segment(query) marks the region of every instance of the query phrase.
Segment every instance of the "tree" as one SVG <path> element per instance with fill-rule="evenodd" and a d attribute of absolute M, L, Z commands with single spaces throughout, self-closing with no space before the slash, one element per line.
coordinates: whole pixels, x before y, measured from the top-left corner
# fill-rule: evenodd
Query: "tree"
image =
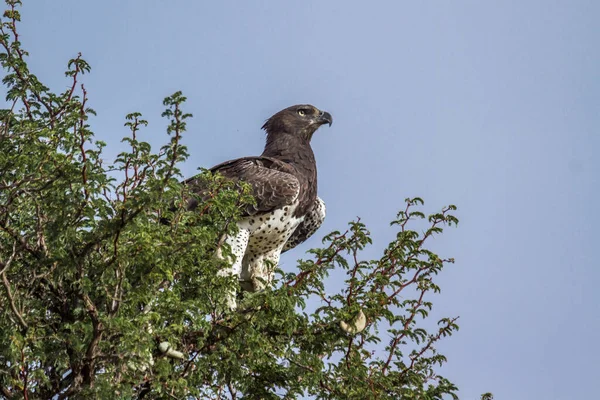
<path fill-rule="evenodd" d="M 210 192 L 196 212 L 184 212 L 182 199 L 191 195 L 179 182 L 182 177 L 177 166 L 189 155 L 180 140 L 190 116 L 181 109 L 186 98 L 179 92 L 164 99 L 169 141 L 156 153 L 141 139 L 146 122 L 138 112 L 125 116 L 131 135 L 123 139 L 131 148 L 107 166 L 101 157 L 104 143 L 95 139 L 87 118 L 95 113 L 88 105 L 88 93 L 80 80 L 91 68 L 80 55 L 68 62 L 66 75 L 71 84 L 64 93 L 54 93 L 29 70 L 17 30 L 19 0 L 9 0 L 0 27 L 3 66 L 8 108 L 1 113 L 0 138 L 0 396 L 7 399 L 126 398 L 233 398 L 290 399 L 304 396 L 327 399 L 409 398 L 426 399 L 457 398 L 455 385 L 435 372 L 447 359 L 435 350 L 436 342 L 458 329 L 455 318 L 442 318 L 434 331 L 428 332 L 422 322 L 433 307 L 428 294 L 440 292 L 434 278 L 452 258 L 442 258 L 425 247 L 429 239 L 457 221 L 451 205 L 425 218 L 420 198 L 409 199 L 392 224 L 399 232 L 378 260 L 361 260 L 361 251 L 372 243 L 367 228 L 358 220 L 350 223 L 346 231 L 327 234 L 321 248 L 310 250 L 307 259 L 299 260 L 296 273 L 279 271 L 273 287 L 258 293 L 241 293 L 237 311 L 226 311 L 224 293 L 239 286 L 235 279 L 217 276 L 226 263 L 215 256 L 220 236 L 234 230 L 240 206 L 253 201 L 247 190 L 203 171 Z M 333 294 L 327 276 L 332 271 L 345 276 L 345 287 Z M 428 224 L 422 234 L 410 228 L 420 219 Z"/>

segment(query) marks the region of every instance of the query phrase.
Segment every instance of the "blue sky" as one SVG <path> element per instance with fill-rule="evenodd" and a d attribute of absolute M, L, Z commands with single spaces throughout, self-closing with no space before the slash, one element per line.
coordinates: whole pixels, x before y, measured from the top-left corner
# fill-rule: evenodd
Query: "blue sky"
<path fill-rule="evenodd" d="M 30 65 L 41 80 L 58 91 L 69 83 L 61 77 L 67 61 L 81 51 L 94 70 L 85 80 L 92 106 L 99 114 L 92 122 L 97 138 L 108 142 L 107 158 L 119 152 L 125 114 L 140 110 L 150 122 L 145 138 L 157 147 L 165 141 L 161 99 L 179 89 L 188 97 L 187 110 L 194 114 L 185 141 L 192 155 L 183 168 L 186 175 L 230 158 L 261 153 L 264 140 L 261 123 L 276 111 L 293 104 L 310 103 L 333 114 L 334 126 L 321 129 L 312 141 L 319 165 L 319 193 L 328 206 L 328 217 L 319 234 L 344 227 L 347 221 L 361 215 L 373 234 L 375 245 L 365 256 L 374 258 L 394 235 L 388 224 L 407 197 L 423 196 L 427 211 L 436 211 L 450 202 L 459 206 L 460 225 L 436 239 L 434 246 L 443 256 L 456 257 L 456 264 L 446 269 L 440 278 L 443 294 L 435 298 L 437 316 L 460 315 L 460 332 L 440 345 L 450 361 L 442 372 L 460 387 L 461 399 L 476 399 L 481 392 L 492 391 L 498 400 L 594 398 L 600 352 L 597 340 L 600 324 L 599 265 L 594 259 L 595 227 L 599 224 L 600 162 L 595 154 L 600 148 L 600 54 L 599 1 L 385 1 L 219 2 L 197 1 L 105 0 L 101 2 L 25 0 L 21 32 L 23 45 L 31 52 Z M 282 258 L 283 268 L 294 268 L 294 261 L 319 240 L 315 240 Z"/>

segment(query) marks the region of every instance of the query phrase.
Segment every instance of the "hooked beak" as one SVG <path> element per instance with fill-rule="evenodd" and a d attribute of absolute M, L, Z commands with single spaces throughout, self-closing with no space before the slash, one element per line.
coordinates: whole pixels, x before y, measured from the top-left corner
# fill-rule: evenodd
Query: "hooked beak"
<path fill-rule="evenodd" d="M 318 117 L 317 120 L 318 123 L 322 125 L 327 123 L 330 127 L 332 124 L 332 117 L 330 113 L 328 112 L 324 112 L 322 111 Z"/>

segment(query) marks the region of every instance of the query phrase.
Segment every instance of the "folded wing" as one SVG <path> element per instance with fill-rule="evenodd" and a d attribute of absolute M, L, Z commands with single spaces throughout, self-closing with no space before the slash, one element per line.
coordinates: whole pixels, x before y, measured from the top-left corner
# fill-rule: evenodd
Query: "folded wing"
<path fill-rule="evenodd" d="M 270 212 L 276 209 L 292 204 L 297 200 L 300 189 L 300 184 L 297 178 L 291 174 L 291 167 L 283 162 L 267 157 L 245 157 L 220 164 L 210 169 L 212 173 L 217 173 L 234 182 L 241 181 L 248 183 L 252 188 L 252 192 L 257 204 L 246 206 L 243 216 L 248 216 Z M 194 177 L 185 182 L 195 192 L 200 194 L 206 191 L 201 179 Z M 187 209 L 192 210 L 198 206 L 197 199 L 189 199 Z"/>

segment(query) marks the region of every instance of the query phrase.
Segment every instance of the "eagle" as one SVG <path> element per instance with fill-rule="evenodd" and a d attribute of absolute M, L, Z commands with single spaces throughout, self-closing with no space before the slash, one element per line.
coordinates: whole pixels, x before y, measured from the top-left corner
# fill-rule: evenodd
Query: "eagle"
<path fill-rule="evenodd" d="M 220 271 L 221 276 L 236 275 L 243 290 L 250 291 L 259 291 L 272 281 L 281 253 L 290 250 L 308 239 L 323 223 L 326 211 L 325 204 L 317 195 L 317 167 L 310 141 L 318 128 L 325 124 L 332 125 L 332 115 L 306 103 L 286 108 L 267 119 L 262 128 L 266 133 L 266 143 L 262 154 L 230 160 L 212 167 L 210 171 L 234 182 L 243 181 L 250 185 L 256 203 L 244 208 L 240 219 L 237 223 L 237 234 L 223 236 L 222 241 L 228 244 L 235 258 L 231 263 L 231 267 Z M 185 181 L 192 192 L 202 197 L 205 187 L 200 178 L 196 177 Z M 186 209 L 195 210 L 199 204 L 197 198 L 189 198 Z M 234 299 L 228 299 L 230 308 L 235 308 Z M 224 258 L 219 249 L 218 256 Z"/>

